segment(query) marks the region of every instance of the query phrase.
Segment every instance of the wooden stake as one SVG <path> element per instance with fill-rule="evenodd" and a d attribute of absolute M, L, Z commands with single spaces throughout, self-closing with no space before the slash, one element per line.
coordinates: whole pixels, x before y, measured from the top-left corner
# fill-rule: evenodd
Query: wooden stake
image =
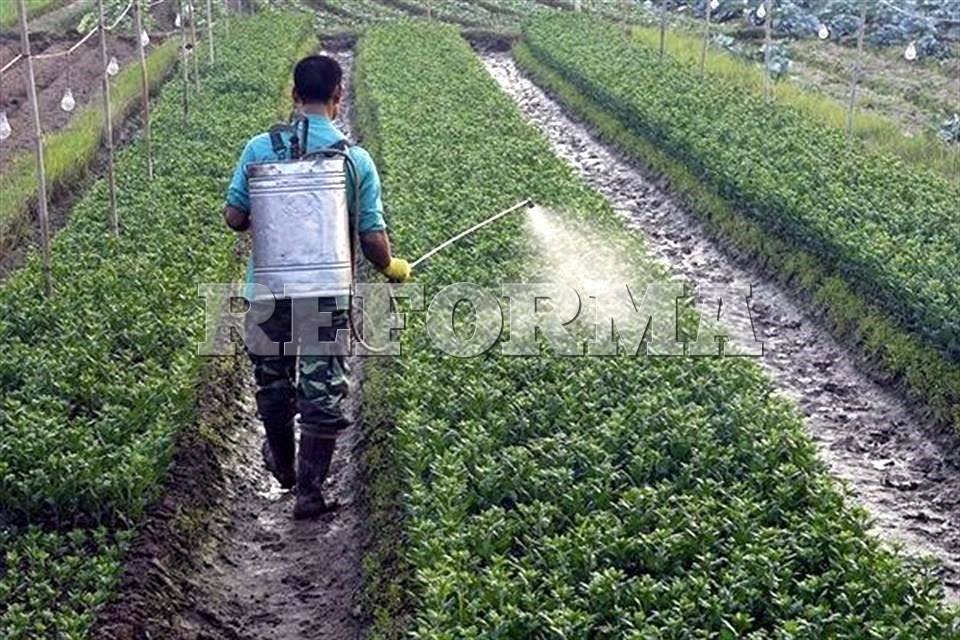
<path fill-rule="evenodd" d="M 666 15 L 666 6 L 667 0 L 661 0 L 660 11 L 660 31 L 659 56 L 661 60 L 665 54 L 665 37 L 667 20 Z"/>
<path fill-rule="evenodd" d="M 215 62 L 215 49 L 213 29 L 213 19 L 212 0 L 206 0 L 207 24 L 207 33 L 209 48 L 209 61 L 211 65 Z"/>
<path fill-rule="evenodd" d="M 196 27 L 196 10 L 192 0 L 188 0 L 190 11 L 190 36 L 192 51 L 194 66 L 194 77 L 196 92 L 200 93 L 201 89 L 201 85 L 199 69 L 199 58 L 198 43 Z"/>
<path fill-rule="evenodd" d="M 45 294 L 49 297 L 52 293 L 52 282 L 50 258 L 50 238 L 46 179 L 43 144 L 43 136 L 40 121 L 40 116 L 33 62 L 27 24 L 27 14 L 24 0 L 17 0 L 21 35 L 21 46 L 27 73 L 27 89 L 35 138 L 35 148 L 38 184 L 38 215 L 40 226 L 40 235 L 43 269 Z"/>
<path fill-rule="evenodd" d="M 763 61 L 764 65 L 764 70 L 763 77 L 764 81 L 763 86 L 763 95 L 765 103 L 768 103 L 770 98 L 770 65 L 772 42 L 772 4 L 771 0 L 764 0 L 765 12 L 765 40 Z"/>
<path fill-rule="evenodd" d="M 852 75 L 847 117 L 847 130 L 848 144 L 852 144 L 853 136 L 855 110 L 862 65 L 862 59 L 867 5 L 866 0 L 861 0 L 861 5 L 860 22 L 857 35 L 857 51 Z"/>
<path fill-rule="evenodd" d="M 700 63 L 700 74 L 702 78 L 705 74 L 705 65 L 710 35 L 712 11 L 712 0 L 706 0 L 705 7 L 705 23 L 704 34 L 701 52 Z"/>
<path fill-rule="evenodd" d="M 141 70 L 141 83 L 142 111 L 144 138 L 147 160 L 148 179 L 152 180 L 154 176 L 154 170 L 152 146 L 152 139 L 150 113 L 150 93 L 148 72 L 145 49 L 142 41 L 143 27 L 141 8 L 141 0 L 134 0 L 134 8 L 135 26 L 137 33 L 139 57 Z"/>
<path fill-rule="evenodd" d="M 104 5 L 103 0 L 98 0 L 98 10 L 102 69 L 105 133 L 105 140 L 108 157 L 108 173 L 110 204 L 110 221 L 114 236 L 119 236 L 119 223 L 117 211 L 116 184 L 113 137 L 113 128 L 110 89 L 110 77 L 106 70 L 109 63 L 104 13 Z"/>
<path fill-rule="evenodd" d="M 186 18 L 183 11 L 183 0 L 177 0 L 178 7 L 178 11 L 180 18 L 181 44 L 181 64 L 183 79 L 183 108 L 185 118 L 189 113 L 189 92 L 190 82 L 189 75 L 188 42 L 185 24 Z"/>

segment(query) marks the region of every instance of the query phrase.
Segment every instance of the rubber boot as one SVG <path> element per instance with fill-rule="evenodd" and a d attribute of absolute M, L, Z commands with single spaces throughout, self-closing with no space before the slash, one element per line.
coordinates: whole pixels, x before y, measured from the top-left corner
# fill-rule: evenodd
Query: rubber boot
<path fill-rule="evenodd" d="M 295 457 L 294 422 L 291 420 L 285 423 L 278 425 L 265 424 L 266 439 L 262 447 L 262 453 L 265 466 L 277 480 L 283 489 L 290 489 L 297 485 L 297 477 L 294 463 Z"/>
<path fill-rule="evenodd" d="M 307 519 L 319 516 L 335 509 L 337 504 L 325 502 L 322 493 L 323 485 L 329 471 L 336 443 L 335 437 L 325 436 L 301 431 L 299 458 L 297 474 L 297 495 L 294 513 L 295 519 Z"/>

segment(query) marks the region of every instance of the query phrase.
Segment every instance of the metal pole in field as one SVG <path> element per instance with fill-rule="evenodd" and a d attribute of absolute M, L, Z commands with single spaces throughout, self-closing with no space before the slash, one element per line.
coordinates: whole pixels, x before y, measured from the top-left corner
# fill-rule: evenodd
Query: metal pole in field
<path fill-rule="evenodd" d="M 17 0 L 21 35 L 21 47 L 25 62 L 27 77 L 27 90 L 34 130 L 38 188 L 38 215 L 40 226 L 40 236 L 44 281 L 44 289 L 47 296 L 52 295 L 52 281 L 50 259 L 50 239 L 46 180 L 42 131 L 40 121 L 39 106 L 36 88 L 35 76 L 27 23 L 27 14 L 24 0 Z"/>
<path fill-rule="evenodd" d="M 848 144 L 852 144 L 854 121 L 854 115 L 857 98 L 858 87 L 861 71 L 862 57 L 867 7 L 866 0 L 861 0 L 860 22 L 857 34 L 857 51 L 851 80 L 850 97 L 848 107 L 846 132 L 848 139 Z"/>
<path fill-rule="evenodd" d="M 108 173 L 110 204 L 111 225 L 114 236 L 119 235 L 119 224 L 117 211 L 115 166 L 114 158 L 112 110 L 110 91 L 110 77 L 107 71 L 109 60 L 107 48 L 106 30 L 104 14 L 104 5 L 103 0 L 98 0 L 98 11 L 100 38 L 100 48 L 101 52 L 104 107 L 105 139 L 108 157 Z"/>
<path fill-rule="evenodd" d="M 188 45 L 183 8 L 183 0 L 177 0 L 178 6 L 178 15 L 180 19 L 181 43 L 181 64 L 183 79 L 183 107 L 185 118 L 189 113 L 189 88 L 190 84 L 189 75 Z"/>
<path fill-rule="evenodd" d="M 763 85 L 763 95 L 765 103 L 769 102 L 770 94 L 770 65 L 772 42 L 772 4 L 771 0 L 764 0 L 765 13 L 764 18 L 765 19 L 764 26 L 765 31 L 763 64 L 764 62 Z"/>
<path fill-rule="evenodd" d="M 143 119 L 144 141 L 146 150 L 148 178 L 152 181 L 154 174 L 150 112 L 149 80 L 145 49 L 142 37 L 144 32 L 141 10 L 141 0 L 134 0 L 134 7 L 135 27 L 137 34 L 139 56 L 141 72 L 142 115 Z"/>
<path fill-rule="evenodd" d="M 667 20 L 666 15 L 666 8 L 667 0 L 661 0 L 660 9 L 660 29 L 659 33 L 660 37 L 659 51 L 659 55 L 661 59 L 665 56 L 665 37 Z"/>
<path fill-rule="evenodd" d="M 710 35 L 711 19 L 714 0 L 706 0 L 705 5 L 705 27 L 700 59 L 700 74 L 702 78 L 705 73 L 705 63 Z"/>
<path fill-rule="evenodd" d="M 199 58 L 198 43 L 196 27 L 196 14 L 195 7 L 192 0 L 188 4 L 189 8 L 190 22 L 190 36 L 192 51 L 194 66 L 194 74 L 195 86 L 198 93 L 201 91 L 201 85 L 199 69 Z"/>
<path fill-rule="evenodd" d="M 212 0 L 206 0 L 207 28 L 207 33 L 209 48 L 209 61 L 211 65 L 215 62 L 215 50 L 213 28 L 213 19 Z"/>

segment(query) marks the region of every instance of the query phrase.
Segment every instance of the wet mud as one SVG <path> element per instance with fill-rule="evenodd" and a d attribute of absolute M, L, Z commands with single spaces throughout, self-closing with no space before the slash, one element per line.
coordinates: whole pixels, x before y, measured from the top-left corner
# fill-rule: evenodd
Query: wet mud
<path fill-rule="evenodd" d="M 874 530 L 881 538 L 901 546 L 909 556 L 933 556 L 943 565 L 939 572 L 948 601 L 960 601 L 960 449 L 955 435 L 921 417 L 908 400 L 874 380 L 855 352 L 834 340 L 823 322 L 805 302 L 717 241 L 691 211 L 685 209 L 658 179 L 647 174 L 639 164 L 602 141 L 592 128 L 572 115 L 522 73 L 507 53 L 483 53 L 484 65 L 503 90 L 514 99 L 525 117 L 546 136 L 552 147 L 587 182 L 610 201 L 629 229 L 644 235 L 649 251 L 669 267 L 671 273 L 698 284 L 736 284 L 753 286 L 750 315 L 757 338 L 765 344 L 761 364 L 780 393 L 792 400 L 803 416 L 807 429 L 832 474 L 844 483 L 852 499 L 866 509 L 874 520 Z"/>

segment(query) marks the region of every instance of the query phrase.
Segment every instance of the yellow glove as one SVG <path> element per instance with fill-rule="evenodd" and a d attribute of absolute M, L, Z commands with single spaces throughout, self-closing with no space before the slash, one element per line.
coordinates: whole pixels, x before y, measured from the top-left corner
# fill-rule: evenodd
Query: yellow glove
<path fill-rule="evenodd" d="M 406 260 L 397 258 L 392 258 L 388 266 L 381 271 L 388 279 L 391 283 L 401 283 L 409 281 L 412 276 L 412 269 L 410 265 Z"/>

